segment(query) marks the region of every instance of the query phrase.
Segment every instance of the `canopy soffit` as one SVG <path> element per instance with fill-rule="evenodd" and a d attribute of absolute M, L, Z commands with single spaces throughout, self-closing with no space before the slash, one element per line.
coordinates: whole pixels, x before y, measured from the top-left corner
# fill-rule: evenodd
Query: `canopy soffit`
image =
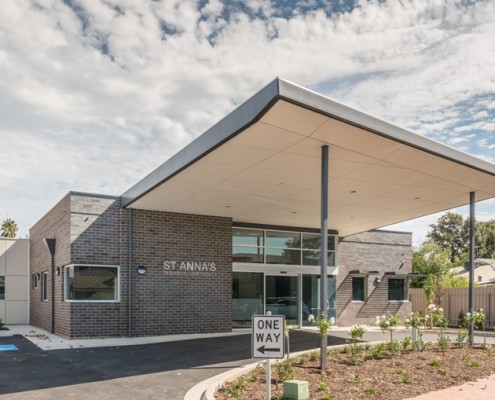
<path fill-rule="evenodd" d="M 237 222 L 316 228 L 320 226 L 320 190 L 321 146 L 329 145 L 330 162 L 328 226 L 344 236 L 385 226 L 468 204 L 470 192 L 475 191 L 477 201 L 495 197 L 495 165 L 390 124 L 281 79 L 276 79 L 218 123 L 122 195 L 122 206 L 140 209 L 230 217 Z"/>

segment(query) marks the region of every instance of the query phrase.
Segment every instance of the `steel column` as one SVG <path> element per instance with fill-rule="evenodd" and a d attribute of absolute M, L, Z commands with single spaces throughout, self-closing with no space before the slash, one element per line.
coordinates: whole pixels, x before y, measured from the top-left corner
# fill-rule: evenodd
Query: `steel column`
<path fill-rule="evenodd" d="M 329 167 L 329 149 L 328 145 L 322 145 L 321 166 L 321 249 L 320 260 L 321 264 L 320 283 L 320 318 L 324 316 L 324 317 L 328 318 L 328 279 L 327 275 L 328 257 L 328 189 Z M 327 336 L 325 335 L 321 340 L 320 352 L 321 366 L 322 370 L 327 370 Z"/>
<path fill-rule="evenodd" d="M 475 246 L 475 192 L 470 192 L 470 219 L 469 242 L 469 301 L 468 308 L 471 313 L 474 311 L 474 268 Z M 474 323 L 469 324 L 469 341 L 472 346 L 473 343 L 474 327 Z"/>

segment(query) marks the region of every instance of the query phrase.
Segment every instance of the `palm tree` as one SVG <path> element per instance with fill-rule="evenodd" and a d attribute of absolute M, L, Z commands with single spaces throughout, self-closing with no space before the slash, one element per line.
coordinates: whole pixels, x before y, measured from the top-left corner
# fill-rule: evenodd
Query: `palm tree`
<path fill-rule="evenodd" d="M 2 222 L 1 228 L 2 232 L 0 236 L 6 238 L 15 238 L 18 230 L 18 227 L 14 220 L 10 218 L 8 218 Z"/>

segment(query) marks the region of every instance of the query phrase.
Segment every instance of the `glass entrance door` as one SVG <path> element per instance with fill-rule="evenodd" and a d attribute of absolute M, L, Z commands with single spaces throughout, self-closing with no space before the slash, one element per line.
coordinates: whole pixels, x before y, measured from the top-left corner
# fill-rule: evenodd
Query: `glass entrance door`
<path fill-rule="evenodd" d="M 288 325 L 298 325 L 299 305 L 299 284 L 298 286 L 299 276 L 279 276 L 266 275 L 265 278 L 265 296 L 266 311 L 271 311 L 272 315 L 284 315 Z"/>

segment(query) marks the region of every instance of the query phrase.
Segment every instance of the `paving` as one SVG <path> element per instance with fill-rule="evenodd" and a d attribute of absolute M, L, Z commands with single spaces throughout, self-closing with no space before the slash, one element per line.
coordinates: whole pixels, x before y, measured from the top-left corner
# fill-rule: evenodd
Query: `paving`
<path fill-rule="evenodd" d="M 22 335 L 6 336 L 4 331 L 0 337 L 0 345 L 16 345 L 19 351 L 0 351 L 0 400 L 32 399 L 36 400 L 81 398 L 110 400 L 149 399 L 182 400 L 187 391 L 198 383 L 228 370 L 252 363 L 250 331 L 210 337 L 176 337 L 173 342 L 155 343 L 156 338 L 125 338 L 73 341 L 56 338 L 47 333 L 39 333 L 29 329 L 28 339 Z M 450 389 L 457 399 L 470 399 L 475 397 L 465 397 L 478 389 L 477 400 L 494 400 L 495 381 L 494 377 L 479 384 L 469 383 L 460 389 L 456 388 Z M 291 352 L 319 348 L 319 339 L 315 332 L 298 330 L 291 332 Z M 329 337 L 329 345 L 345 344 L 347 330 L 334 330 Z M 367 341 L 387 340 L 388 336 L 376 331 L 368 331 L 365 337 Z M 446 398 L 436 392 L 414 400 L 439 400 Z M 397 339 L 409 335 L 409 331 L 396 332 Z M 33 344 L 31 340 L 42 344 L 52 350 L 44 350 Z M 425 340 L 433 340 L 436 336 L 425 334 Z M 490 342 L 495 342 L 495 338 L 491 337 Z"/>

